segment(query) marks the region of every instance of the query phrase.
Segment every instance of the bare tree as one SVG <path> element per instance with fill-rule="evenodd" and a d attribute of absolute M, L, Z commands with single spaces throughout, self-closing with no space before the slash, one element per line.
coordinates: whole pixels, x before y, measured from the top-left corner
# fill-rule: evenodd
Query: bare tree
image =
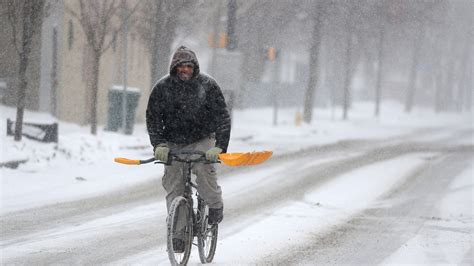
<path fill-rule="evenodd" d="M 216 64 L 217 64 L 216 59 L 217 58 L 216 53 L 218 46 L 219 42 L 220 20 L 221 15 L 223 8 L 223 4 L 221 1 L 217 1 L 217 3 L 213 11 L 212 20 L 211 18 L 212 23 L 211 28 L 212 26 L 212 35 L 210 36 L 211 40 L 211 56 L 209 70 L 208 70 L 210 74 L 214 75 L 215 72 L 217 67 Z"/>
<path fill-rule="evenodd" d="M 459 51 L 457 55 L 458 60 L 458 77 L 457 82 L 456 109 L 458 111 L 467 111 L 471 110 L 472 100 L 472 89 L 473 91 L 472 82 L 472 66 L 473 46 L 472 46 L 474 34 L 473 21 L 472 13 L 474 12 L 474 3 L 465 1 L 461 1 L 456 3 L 457 14 L 456 18 L 458 46 L 457 50 Z"/>
<path fill-rule="evenodd" d="M 417 27 L 416 34 L 412 41 L 413 41 L 412 60 L 409 77 L 408 84 L 406 100 L 405 105 L 405 112 L 411 112 L 413 105 L 417 79 L 420 60 L 421 46 L 422 48 L 424 34 L 425 30 L 424 21 L 417 21 Z"/>
<path fill-rule="evenodd" d="M 368 39 L 376 33 L 369 29 L 374 29 L 370 25 L 368 15 L 370 10 L 368 4 L 371 1 L 363 2 L 363 5 L 356 4 L 352 1 L 333 1 L 327 12 L 326 23 L 327 29 L 325 34 L 330 41 L 326 46 L 328 51 L 333 51 L 328 54 L 332 62 L 330 67 L 326 66 L 322 66 L 325 70 L 325 82 L 331 85 L 331 99 L 333 106 L 337 103 L 342 105 L 343 109 L 343 119 L 347 119 L 352 100 L 352 81 L 360 60 L 372 60 L 369 54 L 373 53 Z"/>
<path fill-rule="evenodd" d="M 358 63 L 362 55 L 360 52 L 363 46 L 367 45 L 365 40 L 367 32 L 366 26 L 368 25 L 366 5 L 359 5 L 352 1 L 345 2 L 340 6 L 343 23 L 343 28 L 345 47 L 343 69 L 344 67 L 343 96 L 342 102 L 343 112 L 343 118 L 344 120 L 348 119 L 349 110 L 352 105 L 353 92 L 352 91 L 352 81 L 357 68 Z"/>
<path fill-rule="evenodd" d="M 384 52 L 385 34 L 386 36 L 384 24 L 381 25 L 379 29 L 379 37 L 378 48 L 377 46 L 378 53 L 377 62 L 378 62 L 376 83 L 375 92 L 375 110 L 374 112 L 375 116 L 379 116 L 380 112 L 381 99 L 382 93 L 383 72 L 384 62 Z"/>
<path fill-rule="evenodd" d="M 12 33 L 12 42 L 19 57 L 19 65 L 17 83 L 17 109 L 14 141 L 21 141 L 22 137 L 25 102 L 28 81 L 26 75 L 27 67 L 28 67 L 33 38 L 39 31 L 41 27 L 41 23 L 45 13 L 45 0 L 30 1 L 18 0 L 11 0 L 1 4 L 6 6 L 6 13 Z"/>
<path fill-rule="evenodd" d="M 414 104 L 414 100 L 416 92 L 419 67 L 422 55 L 422 51 L 426 37 L 425 35 L 426 25 L 433 24 L 437 17 L 433 11 L 437 9 L 435 8 L 443 2 L 437 0 L 426 0 L 422 1 L 416 1 L 411 3 L 404 8 L 406 9 L 402 11 L 402 15 L 406 22 L 406 26 L 413 28 L 412 33 L 412 52 L 411 63 L 406 92 L 405 105 L 405 112 L 411 112 Z"/>
<path fill-rule="evenodd" d="M 460 96 L 459 95 L 460 102 L 459 106 L 461 110 L 470 111 L 472 108 L 472 92 L 473 88 L 472 83 L 473 78 L 472 78 L 473 56 L 472 49 L 473 31 L 471 28 L 471 32 L 467 34 L 464 43 L 464 48 L 461 66 L 461 75 L 459 92 Z M 470 20 L 472 23 L 472 16 Z"/>
<path fill-rule="evenodd" d="M 319 56 L 322 39 L 322 30 L 324 17 L 328 3 L 329 2 L 323 1 L 318 1 L 313 5 L 314 10 L 313 25 L 311 39 L 310 55 L 309 66 L 309 77 L 308 86 L 305 93 L 304 103 L 303 120 L 307 123 L 311 123 L 312 117 L 312 113 L 314 100 L 314 96 L 318 83 L 320 68 Z"/>
<path fill-rule="evenodd" d="M 165 0 L 161 1 L 145 0 L 141 6 L 140 11 L 141 19 L 138 21 L 137 26 L 140 36 L 145 42 L 151 56 L 150 59 L 151 84 L 154 84 L 157 80 L 168 72 L 169 61 L 171 53 L 172 44 L 176 37 L 176 31 L 178 23 L 179 14 L 191 4 L 191 1 L 185 0 L 181 1 Z"/>
<path fill-rule="evenodd" d="M 346 24 L 345 30 L 346 38 L 345 43 L 346 41 L 345 61 L 344 66 L 345 64 L 345 73 L 343 91 L 344 89 L 343 98 L 343 118 L 345 121 L 348 117 L 348 110 L 350 106 L 351 96 L 351 88 L 352 74 L 351 67 L 353 64 L 352 59 L 353 61 L 353 51 L 354 47 L 353 40 L 353 14 L 352 10 L 354 6 L 352 2 L 349 2 L 346 8 L 347 12 L 346 13 Z"/>
<path fill-rule="evenodd" d="M 91 134 L 97 135 L 97 105 L 98 85 L 100 73 L 100 61 L 102 56 L 111 46 L 113 42 L 113 37 L 122 27 L 124 23 L 118 20 L 119 0 L 106 0 L 100 1 L 92 0 L 88 1 L 84 0 L 79 0 L 79 13 L 69 7 L 68 10 L 79 22 L 86 36 L 87 44 L 90 51 L 91 66 L 89 74 L 89 79 L 88 86 L 91 93 L 91 109 L 90 114 L 91 130 Z M 128 15 L 129 17 L 136 9 L 140 2 L 138 1 Z"/>
<path fill-rule="evenodd" d="M 265 70 L 266 56 L 266 48 L 271 47 L 278 48 L 283 30 L 295 19 L 296 15 L 302 8 L 303 4 L 290 1 L 252 0 L 254 1 L 238 1 L 238 7 L 237 32 L 239 39 L 239 51 L 241 51 L 243 56 L 242 69 L 242 79 L 246 82 L 259 82 Z"/>
<path fill-rule="evenodd" d="M 375 89 L 375 98 L 374 96 L 375 106 L 374 114 L 377 118 L 380 113 L 381 100 L 382 96 L 382 89 L 384 74 L 385 56 L 384 58 L 386 37 L 387 26 L 389 18 L 389 14 L 388 10 L 389 6 L 387 1 L 379 1 L 375 6 L 375 18 L 374 22 L 376 23 L 375 27 L 376 27 L 378 31 L 377 56 L 377 69 Z"/>

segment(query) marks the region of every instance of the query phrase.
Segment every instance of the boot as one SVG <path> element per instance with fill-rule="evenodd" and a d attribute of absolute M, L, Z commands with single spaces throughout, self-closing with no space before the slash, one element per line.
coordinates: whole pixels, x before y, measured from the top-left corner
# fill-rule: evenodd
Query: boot
<path fill-rule="evenodd" d="M 184 251 L 184 240 L 180 239 L 173 239 L 173 249 L 175 253 L 183 253 Z"/>
<path fill-rule="evenodd" d="M 213 225 L 215 225 L 219 223 L 223 220 L 223 208 L 209 208 L 209 213 L 208 224 Z"/>

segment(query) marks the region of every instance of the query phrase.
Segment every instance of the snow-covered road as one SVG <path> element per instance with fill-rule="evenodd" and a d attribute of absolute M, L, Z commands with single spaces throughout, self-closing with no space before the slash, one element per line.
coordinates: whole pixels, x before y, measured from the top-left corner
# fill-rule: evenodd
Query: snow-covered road
<path fill-rule="evenodd" d="M 460 138 L 472 138 L 472 130 L 464 130 L 423 141 L 418 141 L 424 132 L 377 141 L 350 141 L 307 149 L 301 153 L 291 153 L 277 157 L 258 167 L 247 169 L 222 169 L 220 182 L 225 194 L 225 218 L 220 227 L 220 237 L 214 262 L 218 264 L 249 264 L 268 263 L 285 265 L 299 263 L 316 264 L 397 264 L 406 262 L 472 264 L 473 211 L 472 207 L 474 187 L 472 177 L 474 148 L 468 144 L 456 144 Z M 150 264 L 168 264 L 165 248 L 165 212 L 164 193 L 157 178 L 125 189 L 91 197 L 7 213 L 1 217 L 2 238 L 0 243 L 2 250 L 2 264 Z M 448 255 L 433 256 L 427 253 L 447 249 L 456 249 Z M 190 264 L 198 264 L 197 250 L 193 250 Z M 423 247 L 427 245 L 436 246 L 435 250 Z M 463 207 L 455 208 L 461 201 Z M 407 260 L 411 256 L 418 261 Z"/>

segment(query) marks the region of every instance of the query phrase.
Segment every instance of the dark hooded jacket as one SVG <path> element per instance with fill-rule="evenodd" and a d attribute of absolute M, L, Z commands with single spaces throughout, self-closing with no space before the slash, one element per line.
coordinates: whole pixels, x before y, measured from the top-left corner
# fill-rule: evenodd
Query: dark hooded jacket
<path fill-rule="evenodd" d="M 171 143 L 180 144 L 191 144 L 203 138 L 215 134 L 216 140 L 216 146 L 222 149 L 226 153 L 229 141 L 231 124 L 230 118 L 223 95 L 220 88 L 214 79 L 200 72 L 198 60 L 194 52 L 183 46 L 181 46 L 174 54 L 170 66 L 170 73 L 159 80 L 153 88 L 149 100 L 146 113 L 146 122 L 151 144 L 155 147 L 161 144 Z M 180 80 L 177 76 L 177 66 L 183 63 L 190 63 L 194 63 L 194 72 L 192 78 L 187 81 Z"/>

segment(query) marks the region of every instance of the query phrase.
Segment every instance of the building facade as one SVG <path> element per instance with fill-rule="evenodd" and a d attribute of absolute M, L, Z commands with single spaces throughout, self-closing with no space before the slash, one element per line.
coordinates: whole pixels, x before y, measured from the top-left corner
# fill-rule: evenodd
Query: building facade
<path fill-rule="evenodd" d="M 60 120 L 85 125 L 89 124 L 92 103 L 90 87 L 91 53 L 84 32 L 77 18 L 73 16 L 70 10 L 76 10 L 79 14 L 79 1 L 50 1 L 48 16 L 43 19 L 41 31 L 37 36 L 32 64 L 28 66 L 30 72 L 29 81 L 27 108 L 53 114 Z M 124 31 L 119 31 L 115 34 L 108 34 L 105 43 L 112 42 L 110 46 L 101 57 L 99 74 L 98 95 L 98 125 L 104 125 L 107 121 L 108 99 L 108 91 L 115 86 L 123 87 L 125 58 L 123 54 L 127 54 L 127 86 L 140 89 L 140 98 L 135 121 L 144 122 L 146 106 L 151 87 L 150 80 L 149 60 L 145 45 L 131 27 L 127 35 L 127 51 L 124 50 Z M 0 69 L 0 80 L 2 74 L 14 79 L 16 69 L 10 65 Z M 10 46 L 5 53 L 0 53 L 0 60 L 19 61 L 8 57 Z M 115 19 L 116 29 L 122 24 L 119 18 Z M 14 101 L 4 101 L 5 104 L 15 105 Z M 6 29 L 0 29 L 3 37 Z M 13 87 L 6 91 L 15 92 Z M 135 1 L 126 1 L 131 5 Z M 1 37 L 0 42 L 6 42 Z M 10 100 L 13 96 L 6 97 Z"/>

